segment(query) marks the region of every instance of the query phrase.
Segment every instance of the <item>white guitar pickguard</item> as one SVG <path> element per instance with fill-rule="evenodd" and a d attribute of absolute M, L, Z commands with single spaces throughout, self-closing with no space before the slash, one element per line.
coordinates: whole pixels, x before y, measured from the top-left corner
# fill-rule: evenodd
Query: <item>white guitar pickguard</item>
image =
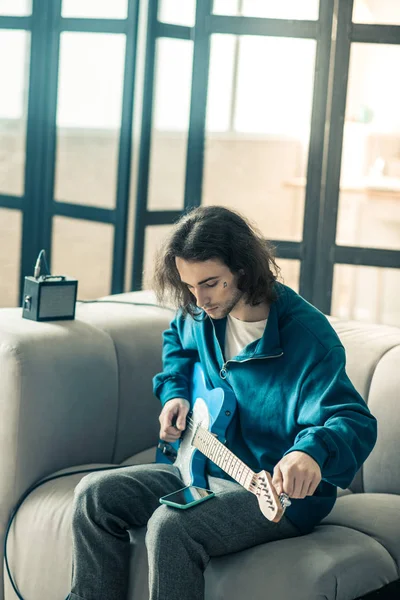
<path fill-rule="evenodd" d="M 193 481 L 192 470 L 192 462 L 194 453 L 198 451 L 192 443 L 198 424 L 208 430 L 210 426 L 210 416 L 206 402 L 199 396 L 194 403 L 192 417 L 192 423 L 187 422 L 186 427 L 178 452 L 174 465 L 179 468 L 185 486 L 191 485 Z"/>

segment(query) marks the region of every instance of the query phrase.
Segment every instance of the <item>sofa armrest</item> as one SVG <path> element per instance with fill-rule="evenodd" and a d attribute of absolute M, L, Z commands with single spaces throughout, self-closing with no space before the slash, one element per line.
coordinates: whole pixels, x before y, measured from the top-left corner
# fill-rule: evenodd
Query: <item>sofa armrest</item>
<path fill-rule="evenodd" d="M 0 309 L 0 471 L 1 483 L 0 510 L 8 512 L 7 507 L 14 505 L 19 496 L 35 481 L 59 469 L 90 462 L 108 462 L 112 456 L 117 418 L 118 396 L 118 371 L 113 343 L 106 334 L 87 323 L 77 321 L 38 322 L 22 319 L 21 309 Z"/>

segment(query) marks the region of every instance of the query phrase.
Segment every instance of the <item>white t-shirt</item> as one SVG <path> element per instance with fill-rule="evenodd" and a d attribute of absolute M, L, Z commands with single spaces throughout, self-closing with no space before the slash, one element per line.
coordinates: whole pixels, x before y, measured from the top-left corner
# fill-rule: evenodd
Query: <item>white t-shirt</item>
<path fill-rule="evenodd" d="M 267 319 L 254 322 L 250 322 L 242 321 L 228 314 L 227 321 L 225 339 L 225 348 L 224 352 L 225 360 L 229 360 L 240 353 L 248 344 L 262 337 L 267 323 Z"/>

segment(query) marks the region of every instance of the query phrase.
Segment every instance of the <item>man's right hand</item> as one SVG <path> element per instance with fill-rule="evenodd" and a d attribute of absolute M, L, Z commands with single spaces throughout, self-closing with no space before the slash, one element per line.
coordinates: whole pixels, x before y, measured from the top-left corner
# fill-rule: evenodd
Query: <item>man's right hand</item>
<path fill-rule="evenodd" d="M 174 442 L 179 439 L 186 426 L 186 417 L 190 409 L 190 404 L 186 399 L 180 398 L 174 398 L 174 399 L 167 401 L 162 410 L 159 417 L 160 427 L 160 432 L 159 436 L 161 440 L 168 442 Z M 171 425 L 175 421 L 175 426 Z"/>

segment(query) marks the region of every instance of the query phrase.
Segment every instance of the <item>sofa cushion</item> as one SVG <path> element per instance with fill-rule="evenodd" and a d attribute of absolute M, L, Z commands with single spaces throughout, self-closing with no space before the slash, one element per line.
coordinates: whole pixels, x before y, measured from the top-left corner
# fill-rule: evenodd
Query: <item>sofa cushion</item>
<path fill-rule="evenodd" d="M 206 570 L 206 600 L 217 600 L 251 598 L 251 600 L 264 600 L 275 597 L 284 600 L 353 600 L 369 591 L 377 589 L 398 578 L 398 571 L 394 562 L 387 550 L 374 539 L 356 530 L 336 525 L 320 525 L 310 534 L 288 540 L 281 540 L 258 546 L 236 554 L 212 559 Z"/>
<path fill-rule="evenodd" d="M 363 466 L 363 490 L 367 492 L 382 492 L 400 494 L 400 471 L 399 467 L 400 445 L 400 401 L 399 386 L 400 345 L 388 350 L 377 365 L 371 382 L 369 398 L 369 408 L 378 421 L 378 437 L 377 442 L 371 454 Z"/>
<path fill-rule="evenodd" d="M 206 600 L 237 600 L 247 597 L 256 600 L 277 596 L 282 600 L 351 600 L 399 578 L 400 540 L 396 539 L 395 520 L 400 511 L 400 497 L 387 494 L 346 494 L 339 498 L 332 512 L 312 533 L 306 536 L 264 544 L 239 553 L 211 560 L 206 571 Z M 74 489 L 84 475 L 79 473 L 47 482 L 32 492 L 24 502 L 11 529 L 8 547 L 8 556 L 14 579 L 23 597 L 32 600 L 65 598 L 69 590 L 71 575 L 71 520 Z M 144 542 L 145 528 L 130 531 L 132 546 L 129 600 L 147 600 L 147 557 Z M 154 456 L 154 447 L 124 461 L 123 465 L 149 462 Z M 80 465 L 55 473 L 59 475 L 66 472 L 115 466 L 106 464 Z M 6 575 L 5 580 L 6 599 L 16 598 Z"/>
<path fill-rule="evenodd" d="M 400 537 L 399 532 L 400 496 L 392 494 L 379 494 L 364 493 L 347 495 L 338 499 L 330 514 L 321 522 L 325 525 L 332 525 L 350 528 L 365 534 L 374 539 L 388 551 L 400 572 Z"/>
<path fill-rule="evenodd" d="M 72 566 L 72 546 L 71 527 L 74 489 L 85 474 L 75 474 L 50 481 L 33 490 L 20 507 L 11 527 L 7 547 L 7 555 L 12 576 L 21 595 L 25 600 L 65 599 L 70 590 Z M 112 466 L 107 464 L 92 464 L 78 466 L 60 471 L 49 476 L 59 475 L 65 472 Z M 4 582 L 5 600 L 17 599 L 4 568 Z"/>
<path fill-rule="evenodd" d="M 23 598 L 34 600 L 65 598 L 70 587 L 72 560 L 72 549 L 71 526 L 74 489 L 86 473 L 77 473 L 79 471 L 88 471 L 117 466 L 107 463 L 85 464 L 60 470 L 46 477 L 42 481 L 52 477 L 59 477 L 36 488 L 23 502 L 11 527 L 7 547 L 7 555 L 12 576 Z M 120 466 L 139 464 L 154 461 L 155 446 L 126 459 Z M 4 568 L 4 577 L 5 599 L 16 598 L 7 574 Z M 76 474 L 61 477 L 64 473 L 75 472 Z"/>

